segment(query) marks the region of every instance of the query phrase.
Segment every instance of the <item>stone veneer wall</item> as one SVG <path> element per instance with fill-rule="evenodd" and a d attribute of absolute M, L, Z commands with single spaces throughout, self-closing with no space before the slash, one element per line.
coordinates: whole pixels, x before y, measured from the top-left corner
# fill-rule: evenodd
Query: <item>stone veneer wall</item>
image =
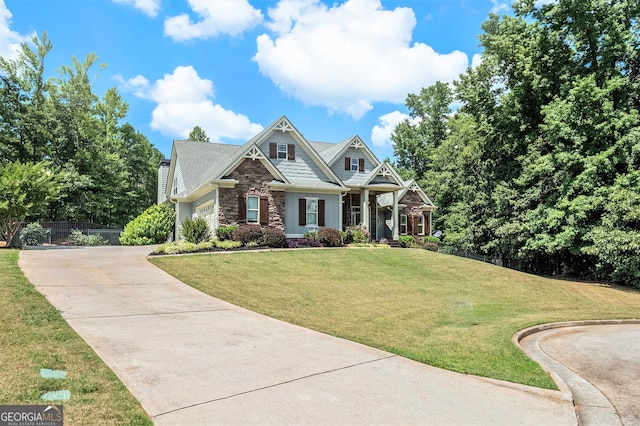
<path fill-rule="evenodd" d="M 429 214 L 422 210 L 421 206 L 425 204 L 424 202 L 417 192 L 411 191 L 407 191 L 400 201 L 399 199 L 399 204 L 404 204 L 407 206 L 399 210 L 399 214 L 402 215 L 403 214 L 409 216 L 407 217 L 413 216 L 424 215 L 424 235 L 430 235 L 430 231 Z"/>
<path fill-rule="evenodd" d="M 269 208 L 269 221 L 268 226 L 278 228 L 284 230 L 284 216 L 285 208 L 284 204 L 285 196 L 283 191 L 271 191 L 268 186 L 273 179 L 272 175 L 265 167 L 260 160 L 253 160 L 246 158 L 228 177 L 240 181 L 234 188 L 221 188 L 219 196 L 219 222 L 221 226 L 233 224 L 237 224 L 239 219 L 238 204 L 238 199 L 240 195 L 245 196 L 267 196 Z"/>
<path fill-rule="evenodd" d="M 404 214 L 408 216 L 423 215 L 423 211 L 421 206 L 425 204 L 417 192 L 411 191 L 407 191 L 400 201 L 399 199 L 399 204 L 407 205 L 401 209 L 400 208 L 399 214 Z"/>

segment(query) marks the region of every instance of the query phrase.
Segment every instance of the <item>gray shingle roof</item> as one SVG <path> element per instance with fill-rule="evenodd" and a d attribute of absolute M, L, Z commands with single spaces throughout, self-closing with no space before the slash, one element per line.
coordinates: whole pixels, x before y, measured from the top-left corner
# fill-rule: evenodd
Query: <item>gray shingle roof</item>
<path fill-rule="evenodd" d="M 216 177 L 226 166 L 233 157 L 233 153 L 239 150 L 242 146 L 236 145 L 188 141 L 182 141 L 174 141 L 174 145 L 185 185 L 185 192 L 188 194 L 195 190 L 203 183 Z"/>

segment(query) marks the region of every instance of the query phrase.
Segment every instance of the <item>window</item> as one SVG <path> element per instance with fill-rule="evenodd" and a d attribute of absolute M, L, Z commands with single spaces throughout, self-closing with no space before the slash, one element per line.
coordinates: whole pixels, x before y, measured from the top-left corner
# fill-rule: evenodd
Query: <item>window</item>
<path fill-rule="evenodd" d="M 400 234 L 406 235 L 407 233 L 407 215 L 401 215 L 400 218 Z"/>
<path fill-rule="evenodd" d="M 258 223 L 259 215 L 259 196 L 248 196 L 247 199 L 247 210 L 246 219 L 247 223 Z"/>
<path fill-rule="evenodd" d="M 299 198 L 299 226 L 316 227 L 321 227 L 325 226 L 325 200 L 316 198 Z"/>
<path fill-rule="evenodd" d="M 351 209 L 351 224 L 352 226 L 356 226 L 360 224 L 361 219 L 360 212 L 360 207 L 358 206 L 352 206 Z"/>
<path fill-rule="evenodd" d="M 417 226 L 418 230 L 418 235 L 424 235 L 424 217 L 423 215 L 419 215 L 418 218 L 418 222 Z"/>
<path fill-rule="evenodd" d="M 350 170 L 353 171 L 358 171 L 358 167 L 359 163 L 358 158 L 351 158 L 351 166 Z"/>
<path fill-rule="evenodd" d="M 364 172 L 365 170 L 365 159 L 363 158 L 357 158 L 345 157 L 345 164 L 344 169 L 347 171 L 353 171 Z"/>
<path fill-rule="evenodd" d="M 287 145 L 285 144 L 278 144 L 277 147 L 277 158 L 280 159 L 287 159 Z"/>
<path fill-rule="evenodd" d="M 296 160 L 295 153 L 295 144 L 269 143 L 269 158 L 274 159 Z"/>
<path fill-rule="evenodd" d="M 306 200 L 306 226 L 318 226 L 318 199 L 308 198 Z"/>
<path fill-rule="evenodd" d="M 175 195 L 176 195 L 178 191 L 177 184 L 177 178 L 175 178 L 173 179 L 172 194 Z"/>

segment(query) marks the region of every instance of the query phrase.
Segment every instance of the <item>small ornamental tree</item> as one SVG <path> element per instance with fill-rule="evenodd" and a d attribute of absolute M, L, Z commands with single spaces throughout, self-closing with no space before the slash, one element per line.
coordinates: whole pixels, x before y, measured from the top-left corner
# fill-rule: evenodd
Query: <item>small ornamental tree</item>
<path fill-rule="evenodd" d="M 122 245 L 141 245 L 160 244 L 166 242 L 171 234 L 175 225 L 176 214 L 171 206 L 167 204 L 155 205 L 150 207 L 126 225 L 120 237 L 120 241 Z"/>
<path fill-rule="evenodd" d="M 0 167 L 0 239 L 4 239 L 9 247 L 17 231 L 27 216 L 37 216 L 43 212 L 50 201 L 55 200 L 59 194 L 59 180 L 60 174 L 52 173 L 49 163 L 45 162 L 35 163 L 26 163 L 14 162 Z"/>

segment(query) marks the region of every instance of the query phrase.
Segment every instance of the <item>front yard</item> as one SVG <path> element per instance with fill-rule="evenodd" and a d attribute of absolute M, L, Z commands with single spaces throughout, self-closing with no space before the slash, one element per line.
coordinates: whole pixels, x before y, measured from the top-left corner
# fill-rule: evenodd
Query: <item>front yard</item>
<path fill-rule="evenodd" d="M 420 249 L 319 249 L 269 252 L 253 252 L 154 258 L 150 261 L 188 284 L 218 298 L 279 319 L 382 349 L 446 369 L 546 388 L 556 388 L 551 378 L 510 341 L 516 331 L 536 324 L 568 320 L 636 318 L 640 315 L 640 292 L 627 288 L 613 288 L 601 285 L 541 278 L 483 263 Z"/>

